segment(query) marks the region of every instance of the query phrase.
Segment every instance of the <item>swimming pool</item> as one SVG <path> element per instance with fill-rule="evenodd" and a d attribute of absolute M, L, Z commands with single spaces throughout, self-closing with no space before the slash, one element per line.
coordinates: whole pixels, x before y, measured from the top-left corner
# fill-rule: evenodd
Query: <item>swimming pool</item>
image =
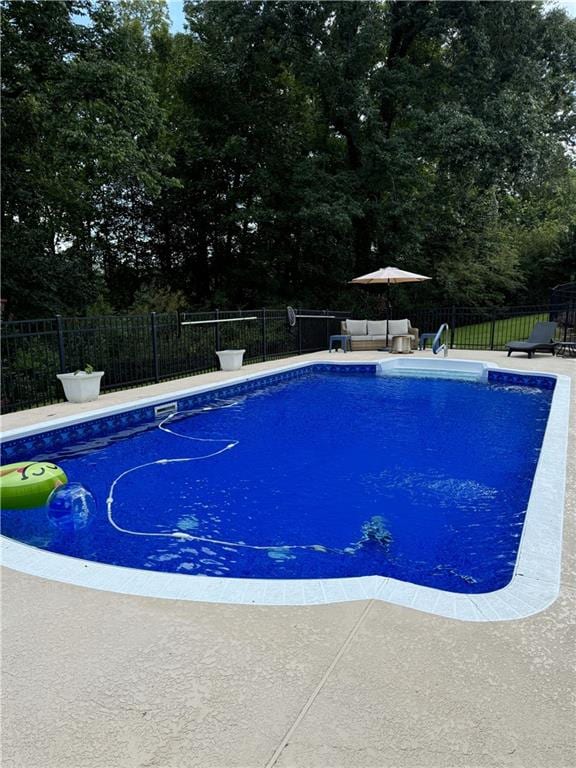
<path fill-rule="evenodd" d="M 174 577 L 183 597 L 185 576 L 196 575 L 213 591 L 229 592 L 225 584 L 243 585 L 244 602 L 257 602 L 250 584 L 271 595 L 276 584 L 286 593 L 310 594 L 320 587 L 324 602 L 335 589 L 346 600 L 354 583 L 368 596 L 370 583 L 432 591 L 437 599 L 496 594 L 511 584 L 518 570 L 519 546 L 543 443 L 550 426 L 551 404 L 565 384 L 550 376 L 527 376 L 490 370 L 487 383 L 378 375 L 377 365 L 306 365 L 177 400 L 178 411 L 156 417 L 154 405 L 5 442 L 5 461 L 12 461 L 26 450 L 28 458 L 49 458 L 64 468 L 70 480 L 84 483 L 94 494 L 98 506 L 88 526 L 71 534 L 50 525 L 44 509 L 3 512 L 3 533 L 12 539 L 69 557 L 64 560 L 120 566 L 127 582 L 144 569 L 155 576 Z"/>

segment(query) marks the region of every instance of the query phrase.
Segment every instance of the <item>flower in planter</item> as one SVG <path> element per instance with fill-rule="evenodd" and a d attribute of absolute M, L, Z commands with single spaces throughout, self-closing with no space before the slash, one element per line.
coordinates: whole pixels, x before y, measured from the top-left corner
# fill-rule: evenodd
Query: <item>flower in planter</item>
<path fill-rule="evenodd" d="M 84 368 L 85 369 L 79 369 L 74 372 L 74 375 L 83 374 L 90 374 L 94 372 L 94 369 L 92 365 L 88 364 L 86 364 Z"/>

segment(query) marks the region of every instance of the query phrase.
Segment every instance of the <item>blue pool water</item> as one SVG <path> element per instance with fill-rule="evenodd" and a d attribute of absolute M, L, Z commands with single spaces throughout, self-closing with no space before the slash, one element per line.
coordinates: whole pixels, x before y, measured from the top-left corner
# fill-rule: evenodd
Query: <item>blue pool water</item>
<path fill-rule="evenodd" d="M 97 502 L 86 526 L 72 531 L 50 523 L 46 508 L 3 511 L 2 527 L 4 535 L 55 552 L 116 565 L 189 574 L 268 578 L 329 578 L 378 574 L 450 591 L 476 593 L 499 589 L 511 580 L 529 495 L 549 411 L 552 391 L 535 387 L 377 376 L 312 373 L 221 400 L 215 391 L 212 402 L 193 410 L 122 434 L 50 454 L 50 459 L 64 468 L 69 480 L 88 487 Z"/>

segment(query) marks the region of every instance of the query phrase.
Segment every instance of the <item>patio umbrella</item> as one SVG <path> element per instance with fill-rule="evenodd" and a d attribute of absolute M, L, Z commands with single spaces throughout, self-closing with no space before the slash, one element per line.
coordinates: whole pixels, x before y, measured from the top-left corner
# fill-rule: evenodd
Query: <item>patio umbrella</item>
<path fill-rule="evenodd" d="M 419 282 L 432 279 L 432 278 L 403 270 L 390 266 L 385 268 L 381 268 L 373 272 L 353 279 L 349 283 L 356 284 L 385 284 L 387 287 L 386 293 L 387 313 L 387 332 L 386 336 L 388 337 L 388 328 L 390 301 L 390 285 L 393 284 L 415 282 Z M 388 344 L 388 338 L 386 338 L 386 347 Z"/>

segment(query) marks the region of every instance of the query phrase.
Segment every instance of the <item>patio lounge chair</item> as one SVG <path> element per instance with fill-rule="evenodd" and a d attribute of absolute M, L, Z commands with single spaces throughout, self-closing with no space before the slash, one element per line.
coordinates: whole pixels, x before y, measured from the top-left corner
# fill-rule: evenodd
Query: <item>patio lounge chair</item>
<path fill-rule="evenodd" d="M 535 351 L 542 351 L 554 354 L 555 348 L 555 344 L 553 340 L 557 326 L 557 322 L 538 322 L 535 325 L 528 339 L 523 341 L 511 341 L 506 344 L 508 351 L 508 356 L 510 356 L 512 351 L 526 352 L 530 359 Z"/>

